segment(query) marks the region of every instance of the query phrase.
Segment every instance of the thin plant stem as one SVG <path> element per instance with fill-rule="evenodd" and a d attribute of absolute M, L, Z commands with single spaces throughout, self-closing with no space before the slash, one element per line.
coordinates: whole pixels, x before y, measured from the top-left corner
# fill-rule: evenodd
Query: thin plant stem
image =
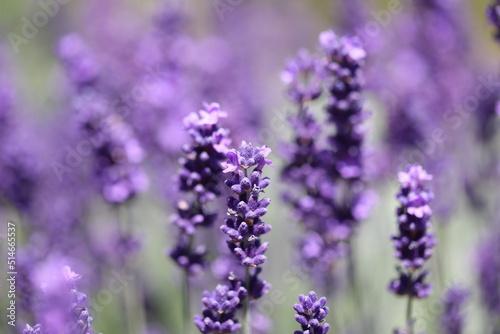
<path fill-rule="evenodd" d="M 406 312 L 406 320 L 407 330 L 407 334 L 413 334 L 413 329 L 412 310 L 412 306 L 413 296 L 411 295 L 409 295 L 408 300 Z"/>
<path fill-rule="evenodd" d="M 183 292 L 183 321 L 184 333 L 189 333 L 189 324 L 191 320 L 191 302 L 190 279 L 189 275 L 186 270 L 185 272 L 184 270 Z"/>

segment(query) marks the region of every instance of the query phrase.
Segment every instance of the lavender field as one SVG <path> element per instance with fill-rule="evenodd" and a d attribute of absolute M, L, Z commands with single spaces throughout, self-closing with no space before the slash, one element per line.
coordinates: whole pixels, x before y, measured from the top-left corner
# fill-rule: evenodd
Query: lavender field
<path fill-rule="evenodd" d="M 0 1 L 0 330 L 1 334 L 269 334 L 273 333 L 316 334 L 500 334 L 500 155 L 499 125 L 500 109 L 500 0 L 323 0 L 311 1 L 289 0 L 54 0 L 8 1 Z"/>

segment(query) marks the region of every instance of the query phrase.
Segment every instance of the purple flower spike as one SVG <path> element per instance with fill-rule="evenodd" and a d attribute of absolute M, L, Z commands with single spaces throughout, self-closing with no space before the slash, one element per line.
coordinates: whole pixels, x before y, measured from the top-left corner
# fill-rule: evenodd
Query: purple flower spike
<path fill-rule="evenodd" d="M 398 227 L 399 233 L 392 238 L 395 249 L 395 255 L 401 262 L 401 267 L 398 266 L 399 278 L 391 282 L 389 289 L 396 294 L 401 295 L 407 295 L 419 298 L 424 298 L 429 296 L 431 292 L 431 285 L 424 282 L 428 272 L 422 269 L 426 261 L 431 257 L 433 248 L 436 244 L 435 234 L 429 231 L 431 224 L 430 218 L 432 213 L 429 203 L 433 197 L 433 193 L 425 187 L 425 182 L 431 180 L 432 176 L 427 173 L 420 165 L 413 165 L 408 167 L 407 172 L 400 172 L 398 178 L 401 184 L 400 190 L 396 197 L 400 203 L 397 213 L 398 217 Z"/>
<path fill-rule="evenodd" d="M 243 142 L 239 150 L 229 150 L 227 154 L 228 161 L 224 165 L 226 173 L 231 173 L 231 177 L 225 181 L 226 186 L 232 190 L 233 194 L 227 198 L 227 213 L 229 217 L 225 219 L 225 224 L 220 227 L 221 231 L 228 237 L 227 243 L 230 250 L 246 270 L 248 275 L 245 285 L 250 295 L 250 299 L 258 299 L 268 291 L 270 287 L 268 283 L 259 279 L 258 276 L 261 271 L 260 267 L 267 259 L 265 255 L 269 243 L 261 241 L 260 236 L 267 233 L 271 230 L 271 226 L 267 225 L 262 219 L 267 212 L 267 208 L 271 202 L 269 198 L 260 199 L 260 194 L 270 185 L 270 179 L 262 176 L 262 170 L 264 166 L 273 164 L 266 158 L 271 151 L 267 146 L 255 147 L 249 143 Z"/>
<path fill-rule="evenodd" d="M 444 304 L 444 312 L 441 318 L 441 328 L 443 329 L 443 333 L 448 334 L 460 334 L 463 332 L 464 324 L 465 320 L 463 312 L 463 308 L 469 296 L 469 292 L 468 291 L 458 287 L 450 287 L 446 292 L 443 300 Z"/>
<path fill-rule="evenodd" d="M 225 157 L 230 142 L 228 130 L 220 126 L 219 119 L 226 117 L 226 113 L 222 111 L 217 103 L 205 104 L 205 110 L 201 110 L 197 113 L 192 113 L 183 119 L 186 131 L 191 135 L 192 143 L 184 146 L 185 156 L 179 160 L 181 165 L 178 177 L 178 188 L 190 198 L 179 200 L 177 207 L 177 213 L 173 218 L 173 224 L 178 228 L 180 233 L 176 246 L 170 253 L 171 258 L 191 276 L 201 272 L 206 265 L 205 254 L 205 247 L 199 245 L 195 250 L 192 246 L 197 227 L 210 227 L 218 215 L 208 212 L 206 205 L 220 195 L 220 178 L 222 171 L 221 164 Z"/>
<path fill-rule="evenodd" d="M 294 142 L 285 147 L 284 153 L 287 163 L 282 172 L 283 179 L 298 191 L 287 191 L 283 198 L 294 208 L 294 216 L 305 225 L 306 232 L 300 241 L 301 257 L 314 273 L 314 278 L 328 291 L 333 285 L 331 272 L 335 265 L 335 261 L 344 256 L 349 250 L 344 244 L 353 234 L 357 226 L 366 216 L 369 211 L 371 197 L 365 188 L 363 147 L 364 133 L 361 127 L 367 113 L 363 111 L 363 103 L 361 93 L 363 81 L 361 70 L 366 53 L 357 38 L 338 37 L 331 31 L 325 31 L 319 35 L 320 54 L 313 56 L 301 50 L 295 60 L 288 63 L 281 79 L 288 85 L 288 95 L 298 110 L 290 120 L 294 133 Z M 319 97 L 322 92 L 328 95 L 326 109 L 328 120 L 324 126 L 320 126 L 311 111 L 311 102 Z"/>
<path fill-rule="evenodd" d="M 328 323 L 325 323 L 325 319 L 329 312 L 329 308 L 326 306 L 327 300 L 324 296 L 318 299 L 315 292 L 311 291 L 307 296 L 303 295 L 299 296 L 299 303 L 294 305 L 294 309 L 297 313 L 295 316 L 295 320 L 301 325 L 302 331 L 295 331 L 294 334 L 326 334 L 330 327 Z"/>
<path fill-rule="evenodd" d="M 225 334 L 237 332 L 241 327 L 236 318 L 236 314 L 237 310 L 243 307 L 243 303 L 247 296 L 247 290 L 242 286 L 242 282 L 232 275 L 229 278 L 229 284 L 218 285 L 213 292 L 206 291 L 204 292 L 202 301 L 204 308 L 201 316 L 197 314 L 194 318 L 194 323 L 203 334 Z"/>

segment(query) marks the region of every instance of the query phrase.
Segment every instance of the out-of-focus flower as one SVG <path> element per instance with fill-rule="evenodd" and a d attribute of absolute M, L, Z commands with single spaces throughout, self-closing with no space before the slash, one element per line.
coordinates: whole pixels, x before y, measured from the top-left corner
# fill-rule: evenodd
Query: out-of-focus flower
<path fill-rule="evenodd" d="M 441 328 L 443 329 L 443 333 L 448 334 L 461 334 L 463 331 L 465 322 L 465 318 L 463 312 L 464 305 L 469 297 L 469 293 L 467 290 L 457 287 L 451 287 L 447 289 L 447 290 L 443 299 L 444 307 L 444 311 L 441 317 Z"/>
<path fill-rule="evenodd" d="M 219 120 L 227 115 L 217 103 L 205 104 L 205 110 L 201 110 L 197 113 L 191 113 L 184 118 L 184 127 L 192 139 L 192 143 L 184 145 L 183 149 L 185 154 L 179 161 L 181 165 L 177 180 L 179 190 L 189 197 L 179 201 L 177 205 L 177 213 L 173 218 L 173 223 L 179 230 L 180 234 L 175 247 L 170 253 L 171 258 L 188 273 L 193 275 L 202 271 L 206 263 L 206 251 L 204 246 L 200 245 L 193 247 L 195 234 L 198 227 L 210 227 L 218 216 L 206 207 L 208 203 L 213 202 L 220 193 L 221 174 L 223 169 L 221 165 L 230 144 L 229 131 L 220 125 Z"/>
<path fill-rule="evenodd" d="M 82 276 L 74 272 L 68 266 L 60 267 L 60 261 L 52 261 L 52 260 L 37 268 L 35 275 L 35 279 L 40 282 L 40 302 L 36 314 L 36 318 L 39 324 L 33 327 L 27 325 L 25 329 L 25 333 L 33 334 L 52 333 L 85 334 L 94 334 L 91 324 L 93 319 L 89 314 L 86 295 L 79 291 L 76 286 L 76 283 Z"/>

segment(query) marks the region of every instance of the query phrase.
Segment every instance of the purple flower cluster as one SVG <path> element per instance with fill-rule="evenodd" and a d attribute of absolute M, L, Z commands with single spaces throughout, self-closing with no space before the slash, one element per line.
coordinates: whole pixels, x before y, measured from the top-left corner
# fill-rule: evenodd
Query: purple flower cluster
<path fill-rule="evenodd" d="M 229 218 L 225 219 L 225 224 L 221 226 L 221 230 L 229 239 L 227 243 L 229 248 L 249 274 L 245 283 L 251 299 L 258 299 L 269 290 L 270 285 L 258 278 L 261 268 L 257 267 L 266 261 L 265 253 L 270 243 L 262 243 L 260 236 L 267 233 L 271 230 L 271 226 L 267 225 L 261 219 L 267 212 L 267 206 L 271 203 L 269 198 L 260 199 L 259 196 L 270 183 L 270 179 L 262 176 L 262 171 L 265 165 L 273 165 L 267 157 L 271 151 L 267 146 L 259 147 L 254 147 L 249 143 L 243 142 L 238 150 L 232 149 L 227 152 L 227 161 L 223 163 L 224 173 L 231 173 L 231 177 L 224 182 L 232 190 L 234 194 L 228 197 L 227 202 Z"/>
<path fill-rule="evenodd" d="M 59 42 L 57 49 L 57 53 L 59 58 L 66 70 L 70 81 L 73 83 L 77 91 L 81 91 L 96 84 L 100 74 L 100 66 L 94 54 L 90 50 L 81 37 L 76 34 L 70 34 L 63 37 Z"/>
<path fill-rule="evenodd" d="M 330 95 L 326 109 L 330 121 L 335 127 L 335 134 L 330 137 L 333 154 L 333 166 L 338 178 L 352 183 L 361 178 L 363 169 L 362 158 L 362 144 L 364 136 L 361 126 L 367 115 L 362 109 L 361 90 L 363 83 L 360 69 L 366 56 L 365 52 L 357 38 L 339 38 L 331 31 L 325 31 L 320 36 L 320 45 L 327 57 L 328 62 L 325 67 L 327 85 L 327 89 Z M 354 226 L 356 217 L 339 217 L 340 223 L 349 226 Z M 353 193 L 354 204 L 357 198 Z"/>
<path fill-rule="evenodd" d="M 236 312 L 243 307 L 243 303 L 247 296 L 247 290 L 242 286 L 242 282 L 233 276 L 230 276 L 228 284 L 218 285 L 213 292 L 206 291 L 204 292 L 202 301 L 204 308 L 202 312 L 202 316 L 198 315 L 194 316 L 194 323 L 203 334 L 225 334 L 237 332 L 242 327 L 236 318 Z"/>
<path fill-rule="evenodd" d="M 468 291 L 458 287 L 450 287 L 446 292 L 443 300 L 444 304 L 444 311 L 441 318 L 441 328 L 443 329 L 443 333 L 448 334 L 460 334 L 463 332 L 465 321 L 463 311 L 464 305 L 469 297 L 469 293 Z"/>
<path fill-rule="evenodd" d="M 327 300 L 325 297 L 317 298 L 316 292 L 312 291 L 306 296 L 301 294 L 299 298 L 300 303 L 296 303 L 293 307 L 296 312 L 295 319 L 301 326 L 302 330 L 300 331 L 295 331 L 294 334 L 326 334 L 330 328 L 329 324 L 324 322 L 329 312 L 329 308 L 326 306 Z"/>
<path fill-rule="evenodd" d="M 63 333 L 72 334 L 94 334 L 91 324 L 93 319 L 89 314 L 87 307 L 87 297 L 76 288 L 76 281 L 82 277 L 75 273 L 67 266 L 54 272 L 57 266 L 50 264 L 39 272 L 39 279 L 43 280 L 41 286 L 42 292 L 40 309 L 37 315 L 38 324 L 32 327 L 27 324 L 23 334 Z"/>
<path fill-rule="evenodd" d="M 202 270 L 205 265 L 205 250 L 204 246 L 192 247 L 194 235 L 198 227 L 208 227 L 212 225 L 217 215 L 208 211 L 206 205 L 220 195 L 220 181 L 222 169 L 221 165 L 230 144 L 229 133 L 227 129 L 220 126 L 219 119 L 227 116 L 216 102 L 206 106 L 206 110 L 201 110 L 197 113 L 191 113 L 184 120 L 185 128 L 192 138 L 192 144 L 183 146 L 185 155 L 180 160 L 181 167 L 178 178 L 178 186 L 180 191 L 192 195 L 192 199 L 185 199 L 178 201 L 177 212 L 173 220 L 180 232 L 175 248 L 169 253 L 173 260 L 190 274 L 194 274 Z"/>
<path fill-rule="evenodd" d="M 227 213 L 230 217 L 225 220 L 225 225 L 221 225 L 221 231 L 231 239 L 227 242 L 230 249 L 245 267 L 256 267 L 264 263 L 266 259 L 264 254 L 269 244 L 261 242 L 260 236 L 270 231 L 271 227 L 265 224 L 261 219 L 267 212 L 266 207 L 271 203 L 269 198 L 258 199 L 260 195 L 270 183 L 269 177 L 262 177 L 262 170 L 265 165 L 270 165 L 271 161 L 266 158 L 271 151 L 267 146 L 254 148 L 250 143 L 243 142 L 239 150 L 231 149 L 227 154 L 227 160 L 224 164 L 224 173 L 231 173 L 231 178 L 224 182 L 235 194 L 228 197 L 227 203 L 228 209 Z M 249 169 L 254 167 L 250 174 Z"/>
<path fill-rule="evenodd" d="M 428 271 L 422 269 L 426 261 L 431 257 L 433 248 L 436 244 L 434 233 L 429 231 L 431 224 L 430 218 L 432 213 L 429 203 L 433 197 L 433 193 L 426 187 L 425 182 L 433 178 L 420 165 L 411 165 L 406 172 L 400 172 L 398 176 L 401 186 L 397 198 L 400 204 L 397 210 L 398 222 L 398 234 L 391 237 L 395 248 L 395 257 L 401 261 L 401 267 L 398 266 L 399 278 L 391 282 L 389 289 L 394 293 L 400 295 L 407 295 L 411 297 L 424 298 L 430 295 L 432 287 L 430 283 L 425 283 L 425 278 L 428 274 Z"/>

